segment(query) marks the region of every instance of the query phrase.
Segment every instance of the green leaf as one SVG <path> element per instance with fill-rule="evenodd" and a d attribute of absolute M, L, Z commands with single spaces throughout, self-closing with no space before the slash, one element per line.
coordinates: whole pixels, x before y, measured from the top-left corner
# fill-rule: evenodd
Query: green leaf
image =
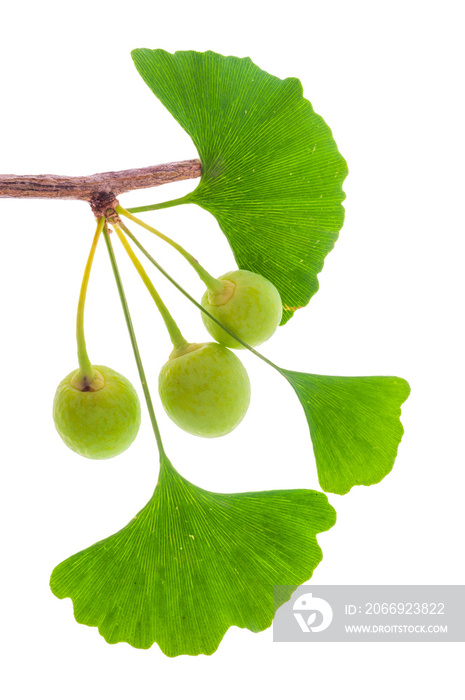
<path fill-rule="evenodd" d="M 196 190 L 180 201 L 194 202 L 213 214 L 230 243 L 239 268 L 251 270 L 270 279 L 280 291 L 284 311 L 282 324 L 291 317 L 295 309 L 306 305 L 318 288 L 317 274 L 321 271 L 326 254 L 332 249 L 344 220 L 342 183 L 347 174 L 346 163 L 338 151 L 329 128 L 303 96 L 301 83 L 295 77 L 282 80 L 261 70 L 248 58 L 225 57 L 212 52 L 200 53 L 189 51 L 170 54 L 162 50 L 136 49 L 131 53 L 137 69 L 149 87 L 191 137 L 198 151 L 202 166 L 202 177 Z"/>
<path fill-rule="evenodd" d="M 148 648 L 156 641 L 167 656 L 209 654 L 215 651 L 228 628 L 233 625 L 257 632 L 269 627 L 273 617 L 273 585 L 289 585 L 289 597 L 296 587 L 309 579 L 323 557 L 315 535 L 329 529 L 335 522 L 335 513 L 324 494 L 308 490 L 271 491 L 255 493 L 217 494 L 198 488 L 179 475 L 165 457 L 162 465 L 159 481 L 151 500 L 125 528 L 62 562 L 53 571 L 50 584 L 53 592 L 59 598 L 69 597 L 73 600 L 75 617 L 78 622 L 97 627 L 108 643 L 125 641 L 137 648 Z"/>
<path fill-rule="evenodd" d="M 279 369 L 293 387 L 304 409 L 310 430 L 317 467 L 320 486 L 324 491 L 345 495 L 354 485 L 370 485 L 380 482 L 392 469 L 403 432 L 403 427 L 400 421 L 401 405 L 408 398 L 410 391 L 408 383 L 403 379 L 390 376 L 352 377 L 322 376 Z"/>
<path fill-rule="evenodd" d="M 325 376 L 295 372 L 281 368 L 235 335 L 204 308 L 165 271 L 132 234 L 128 234 L 141 251 L 154 266 L 194 305 L 220 327 L 242 343 L 247 349 L 280 373 L 291 383 L 304 409 L 312 438 L 321 487 L 326 491 L 345 495 L 354 485 L 370 485 L 379 482 L 392 468 L 403 432 L 403 428 L 399 420 L 401 404 L 409 397 L 410 389 L 406 380 L 396 377 L 343 377 Z"/>

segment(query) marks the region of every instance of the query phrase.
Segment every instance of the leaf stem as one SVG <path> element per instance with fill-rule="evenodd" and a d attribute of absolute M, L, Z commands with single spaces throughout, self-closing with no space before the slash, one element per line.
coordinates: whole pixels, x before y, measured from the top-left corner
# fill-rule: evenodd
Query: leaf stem
<path fill-rule="evenodd" d="M 96 249 L 105 221 L 104 217 L 100 217 L 97 222 L 97 226 L 85 268 L 79 297 L 76 321 L 76 330 L 77 350 L 81 379 L 85 379 L 87 383 L 92 383 L 95 375 L 87 352 L 85 339 L 84 326 L 84 311 L 89 279 Z"/>
<path fill-rule="evenodd" d="M 171 341 L 175 349 L 187 346 L 189 344 L 182 335 L 180 330 L 154 286 L 143 267 L 131 248 L 122 231 L 119 227 L 117 223 L 112 223 L 113 227 L 118 237 L 140 276 L 156 305 L 161 315 L 170 336 Z"/>
<path fill-rule="evenodd" d="M 190 203 L 190 197 L 191 193 L 189 193 L 181 198 L 177 198 L 163 202 L 150 205 L 129 208 L 127 211 L 133 213 L 139 213 L 163 209 L 184 204 Z"/>
<path fill-rule="evenodd" d="M 108 231 L 106 226 L 103 227 L 104 235 L 121 302 L 126 322 L 140 379 L 152 426 L 160 455 L 160 460 L 163 465 L 167 458 L 163 445 L 158 425 L 156 419 L 144 369 L 142 363 L 134 330 L 122 282 Z"/>
<path fill-rule="evenodd" d="M 117 205 L 116 212 L 121 215 L 124 216 L 157 236 L 166 242 L 179 252 L 189 263 L 195 270 L 200 278 L 211 292 L 217 294 L 224 292 L 224 283 L 218 280 L 208 273 L 191 254 L 176 242 L 159 231 L 133 215 L 122 207 Z"/>
<path fill-rule="evenodd" d="M 199 303 L 161 267 L 159 263 L 154 259 L 136 238 L 127 228 L 124 224 L 119 224 L 124 231 L 153 265 L 193 304 L 204 314 L 212 320 L 219 326 L 247 349 L 259 358 L 278 371 L 282 374 L 282 369 L 256 350 L 256 349 L 249 345 L 212 315 Z"/>

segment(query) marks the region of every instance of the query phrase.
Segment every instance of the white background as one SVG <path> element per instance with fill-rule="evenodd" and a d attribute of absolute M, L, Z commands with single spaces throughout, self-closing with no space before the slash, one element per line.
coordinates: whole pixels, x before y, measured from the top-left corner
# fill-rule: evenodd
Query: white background
<path fill-rule="evenodd" d="M 330 126 L 340 150 L 348 162 L 346 223 L 320 277 L 320 293 L 262 349 L 271 359 L 287 368 L 326 374 L 396 374 L 408 379 L 413 390 L 401 417 L 406 431 L 393 472 L 378 486 L 355 488 L 345 497 L 329 496 L 339 515 L 336 527 L 318 538 L 325 555 L 312 580 L 316 584 L 463 584 L 463 496 L 465 484 L 463 450 L 463 391 L 464 146 L 463 59 L 460 2 L 295 2 L 171 2 L 45 2 L 10 3 L 2 11 L 0 172 L 81 175 L 197 157 L 191 141 L 142 82 L 128 52 L 137 47 L 208 50 L 250 58 L 277 77 L 300 77 L 305 95 Z M 83 202 L 1 200 L 0 298 L 2 318 L 1 368 L 1 530 L 2 534 L 1 621 L 5 668 L 0 677 L 4 698 L 90 698 L 167 697 L 360 698 L 463 698 L 463 644 L 275 644 L 270 630 L 258 634 L 231 628 L 213 657 L 166 658 L 156 646 L 147 651 L 106 643 L 96 629 L 76 624 L 69 600 L 59 602 L 47 588 L 50 572 L 62 559 L 121 528 L 147 501 L 156 481 L 157 458 L 147 414 L 136 443 L 112 462 L 92 462 L 76 456 L 61 443 L 52 423 L 51 406 L 57 383 L 76 366 L 74 327 L 79 286 L 94 229 L 92 214 Z M 253 400 L 246 421 L 231 435 L 211 442 L 180 433 L 165 416 L 156 395 L 156 377 L 171 348 L 151 300 L 118 250 L 134 321 L 167 451 L 177 469 L 201 487 L 226 492 L 318 486 L 307 425 L 292 390 L 277 373 L 247 354 L 240 353 L 253 381 Z M 105 248 L 100 245 L 90 284 L 85 319 L 91 361 L 112 366 L 140 386 Z M 146 215 L 147 220 L 191 250 L 211 272 L 219 275 L 234 266 L 233 258 L 214 218 L 193 205 Z M 158 287 L 190 340 L 207 339 L 197 311 L 161 278 Z M 194 273 L 164 245 L 142 233 L 140 238 L 197 298 L 203 290 Z M 121 196 L 121 204 L 131 206 L 178 197 L 195 185 L 189 182 Z"/>

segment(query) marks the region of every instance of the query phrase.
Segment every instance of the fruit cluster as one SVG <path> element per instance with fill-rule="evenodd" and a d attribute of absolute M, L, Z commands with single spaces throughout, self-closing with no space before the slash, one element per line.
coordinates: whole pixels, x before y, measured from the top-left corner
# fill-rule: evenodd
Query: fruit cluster
<path fill-rule="evenodd" d="M 185 340 L 128 242 L 125 232 L 130 233 L 120 220 L 113 220 L 112 225 L 162 314 L 174 347 L 159 376 L 159 396 L 169 417 L 181 428 L 194 435 L 211 438 L 225 435 L 233 430 L 244 418 L 250 402 L 250 381 L 244 365 L 229 348 L 238 349 L 257 346 L 272 336 L 281 321 L 282 307 L 280 295 L 272 283 L 260 275 L 246 270 L 235 270 L 215 279 L 208 274 L 189 253 L 169 239 L 139 220 L 135 220 L 174 245 L 194 267 L 207 287 L 201 303 L 209 315 L 201 314 L 206 328 L 216 342 L 190 343 Z M 91 364 L 87 355 L 83 325 L 85 300 L 89 276 L 98 239 L 106 224 L 103 217 L 99 221 L 84 275 L 77 315 L 77 337 L 79 368 L 66 376 L 59 385 L 54 398 L 53 415 L 57 430 L 67 446 L 84 457 L 99 459 L 111 458 L 126 450 L 137 436 L 141 418 L 141 409 L 136 390 L 126 378 L 108 367 Z M 117 212 L 134 218 L 119 206 Z"/>

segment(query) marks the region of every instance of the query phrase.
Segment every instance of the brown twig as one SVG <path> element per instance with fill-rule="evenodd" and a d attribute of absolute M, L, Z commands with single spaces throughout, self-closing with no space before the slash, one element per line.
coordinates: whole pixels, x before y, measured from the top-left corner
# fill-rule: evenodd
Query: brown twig
<path fill-rule="evenodd" d="M 88 201 L 96 216 L 101 216 L 107 208 L 114 208 L 117 196 L 122 193 L 138 189 L 153 187 L 172 182 L 201 177 L 201 165 L 198 159 L 184 161 L 121 171 L 99 173 L 90 176 L 76 177 L 71 177 L 56 175 L 0 175 L 0 198 L 41 198 L 68 199 Z"/>

